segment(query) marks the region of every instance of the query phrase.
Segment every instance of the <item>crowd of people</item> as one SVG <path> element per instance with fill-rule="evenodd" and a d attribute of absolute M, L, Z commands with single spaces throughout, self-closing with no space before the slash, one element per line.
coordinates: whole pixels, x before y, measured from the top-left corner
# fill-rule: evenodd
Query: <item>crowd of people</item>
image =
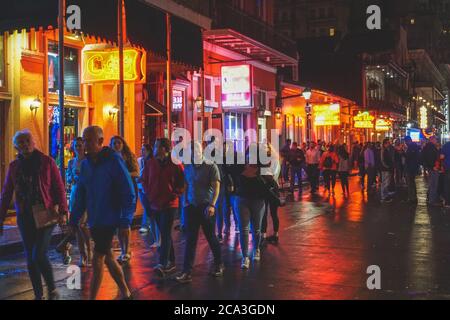
<path fill-rule="evenodd" d="M 212 276 L 221 277 L 224 272 L 221 245 L 231 232 L 233 218 L 242 256 L 241 269 L 248 269 L 261 258 L 261 251 L 267 244 L 278 244 L 280 224 L 278 210 L 282 203 L 279 192 L 287 186 L 290 193 L 297 189 L 302 196 L 307 181 L 311 194 L 317 194 L 322 183 L 325 194 L 334 198 L 337 178 L 339 178 L 344 198 L 350 196 L 349 177 L 353 170 L 359 172 L 362 192 L 374 193 L 379 185 L 381 203 L 391 202 L 399 187 L 407 186 L 407 202 L 417 204 L 416 177 L 422 168 L 428 179 L 428 203 L 433 206 L 450 206 L 450 142 L 441 147 L 436 138 L 432 137 L 422 146 L 412 142 L 410 136 L 392 143 L 388 137 L 380 143 L 353 144 L 349 150 L 346 144 L 326 143 L 322 141 L 300 144 L 287 140 L 279 153 L 268 143 L 252 144 L 240 152 L 230 143 L 223 143 L 223 161 L 210 161 L 199 142 L 190 143 L 180 153 L 168 138 L 158 138 L 154 145 L 143 144 L 139 159 L 132 153 L 126 141 L 120 136 L 113 136 L 106 147 L 103 131 L 98 125 L 85 128 L 82 136 L 72 142 L 73 159 L 69 161 L 65 181 L 70 187 L 70 195 L 67 203 L 64 183 L 54 160 L 36 149 L 33 137 L 29 131 L 18 131 L 14 137 L 13 142 L 19 157 L 10 164 L 0 202 L 0 234 L 11 201 L 14 195 L 18 226 L 23 240 L 29 273 L 36 300 L 44 297 L 42 277 L 47 285 L 49 299 L 57 299 L 58 295 L 47 252 L 55 225 L 59 223 L 66 235 L 58 247 L 64 254 L 64 263 L 70 263 L 70 242 L 76 240 L 80 254 L 79 267 L 93 267 L 93 276 L 90 286 L 90 298 L 95 299 L 101 286 L 105 264 L 125 300 L 133 298 L 120 265 L 131 263 L 132 255 L 130 243 L 131 228 L 139 200 L 144 210 L 140 232 L 150 234 L 152 246 L 158 249 L 159 262 L 154 268 L 155 275 L 163 279 L 172 278 L 181 283 L 191 282 L 199 233 L 201 228 L 213 255 Z M 172 234 L 176 220 L 185 238 L 184 259 L 181 272 L 176 274 L 175 249 Z M 120 255 L 116 258 L 112 249 L 115 236 L 120 244 Z M 272 162 L 268 164 L 262 161 L 261 154 L 271 156 Z M 268 237 L 268 218 L 272 219 L 273 233 Z M 256 161 L 251 161 L 251 150 L 257 150 Z M 227 159 L 231 151 L 233 162 Z M 176 145 L 185 143 L 181 138 Z M 216 143 L 213 138 L 208 144 Z"/>

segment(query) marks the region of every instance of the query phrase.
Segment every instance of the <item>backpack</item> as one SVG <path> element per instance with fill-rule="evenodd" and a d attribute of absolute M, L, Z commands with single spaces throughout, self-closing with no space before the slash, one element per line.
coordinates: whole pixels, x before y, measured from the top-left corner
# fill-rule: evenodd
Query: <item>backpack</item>
<path fill-rule="evenodd" d="M 333 162 L 332 157 L 328 155 L 325 159 L 323 164 L 324 168 L 328 168 L 326 169 L 332 168 L 333 164 Z"/>

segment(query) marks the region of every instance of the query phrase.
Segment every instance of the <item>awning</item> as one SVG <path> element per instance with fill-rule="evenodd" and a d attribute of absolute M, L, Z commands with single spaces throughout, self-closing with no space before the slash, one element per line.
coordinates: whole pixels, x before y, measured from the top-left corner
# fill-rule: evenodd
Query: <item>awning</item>
<path fill-rule="evenodd" d="M 125 0 L 125 5 L 128 39 L 132 45 L 142 46 L 146 50 L 166 58 L 166 27 L 165 12 L 146 4 L 139 0 Z M 35 28 L 35 29 L 52 27 L 56 29 L 58 25 L 58 0 L 14 0 L 8 2 L 8 8 L 0 11 L 0 32 Z M 111 42 L 117 42 L 117 11 L 118 0 L 66 0 L 66 6 L 77 5 L 81 8 L 81 32 Z M 203 67 L 203 44 L 201 27 L 172 15 L 172 58 L 175 63 L 179 63 L 198 68 Z"/>
<path fill-rule="evenodd" d="M 298 64 L 297 59 L 289 56 L 270 47 L 231 29 L 219 29 L 215 30 L 208 30 L 203 33 L 204 40 L 208 42 L 225 48 L 239 53 L 252 59 L 255 59 L 275 67 L 294 66 Z"/>
<path fill-rule="evenodd" d="M 145 116 L 164 116 L 167 112 L 166 107 L 163 105 L 155 101 L 151 100 L 147 100 L 145 104 Z"/>

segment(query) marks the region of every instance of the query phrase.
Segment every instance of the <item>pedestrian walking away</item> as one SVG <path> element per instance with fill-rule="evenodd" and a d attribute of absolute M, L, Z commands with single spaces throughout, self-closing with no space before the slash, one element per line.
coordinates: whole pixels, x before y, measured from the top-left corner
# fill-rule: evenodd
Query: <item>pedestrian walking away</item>
<path fill-rule="evenodd" d="M 339 162 L 339 158 L 337 154 L 333 145 L 329 145 L 328 150 L 322 154 L 320 162 L 320 168 L 323 172 L 325 190 L 329 192 L 330 195 L 334 196 L 335 192 L 334 193 L 336 181 L 337 167 Z"/>

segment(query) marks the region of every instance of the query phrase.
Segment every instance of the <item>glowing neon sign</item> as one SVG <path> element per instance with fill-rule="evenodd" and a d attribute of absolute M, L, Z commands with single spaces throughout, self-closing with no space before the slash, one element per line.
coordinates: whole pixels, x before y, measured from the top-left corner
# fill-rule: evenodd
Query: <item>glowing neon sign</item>
<path fill-rule="evenodd" d="M 116 48 L 112 50 L 88 50 L 82 52 L 82 79 L 83 83 L 90 83 L 106 81 L 119 81 L 119 52 Z M 136 49 L 124 49 L 124 81 L 130 81 L 145 82 L 145 72 L 146 64 L 145 53 L 142 52 Z"/>
<path fill-rule="evenodd" d="M 313 105 L 314 123 L 315 126 L 331 126 L 340 125 L 340 105 L 338 104 L 326 105 Z"/>
<path fill-rule="evenodd" d="M 375 117 L 368 112 L 366 111 L 364 112 L 358 112 L 358 114 L 357 115 L 353 117 L 354 123 L 354 128 L 361 128 L 365 129 L 366 128 L 371 129 L 374 127 L 374 123 Z"/>
<path fill-rule="evenodd" d="M 421 129 L 424 129 L 428 127 L 428 112 L 426 107 L 424 106 L 423 105 L 420 109 L 420 123 L 419 125 Z"/>
<path fill-rule="evenodd" d="M 222 66 L 221 71 L 221 88 L 222 92 L 221 97 L 222 103 L 222 107 L 229 108 L 252 108 L 251 71 L 249 65 L 238 65 L 236 66 Z"/>
<path fill-rule="evenodd" d="M 389 131 L 391 127 L 391 123 L 390 121 L 383 118 L 380 118 L 376 120 L 375 130 L 378 131 Z"/>

